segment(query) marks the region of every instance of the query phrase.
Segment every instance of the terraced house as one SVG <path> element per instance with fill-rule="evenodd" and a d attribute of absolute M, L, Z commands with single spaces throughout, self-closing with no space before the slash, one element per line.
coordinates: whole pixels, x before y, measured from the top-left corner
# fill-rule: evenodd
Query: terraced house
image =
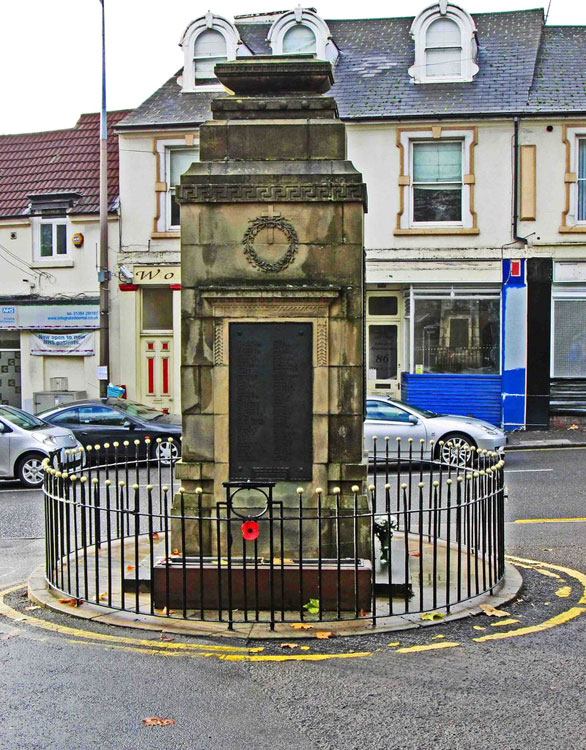
<path fill-rule="evenodd" d="M 99 293 L 97 275 L 99 231 L 99 114 L 81 115 L 75 127 L 61 130 L 0 136 L 0 403 L 21 406 L 30 411 L 38 411 L 59 402 L 85 396 L 98 396 L 97 366 L 98 362 Z M 110 243 L 114 262 L 118 247 L 118 149 L 112 125 L 127 115 L 128 110 L 108 114 L 109 135 L 111 144 L 108 161 Z"/>

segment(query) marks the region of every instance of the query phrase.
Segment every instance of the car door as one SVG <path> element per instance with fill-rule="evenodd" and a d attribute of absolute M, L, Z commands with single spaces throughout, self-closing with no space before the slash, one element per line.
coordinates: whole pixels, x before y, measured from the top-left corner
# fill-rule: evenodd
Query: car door
<path fill-rule="evenodd" d="M 364 426 L 365 446 L 371 459 L 374 455 L 374 437 L 377 437 L 376 445 L 377 457 L 384 458 L 386 454 L 386 437 L 388 437 L 389 455 L 395 458 L 398 454 L 398 442 L 396 438 L 400 438 L 401 456 L 406 457 L 409 452 L 409 439 L 413 439 L 413 456 L 418 455 L 420 450 L 420 439 L 427 440 L 426 428 L 422 420 L 396 405 L 382 400 L 368 399 L 366 404 L 367 414 Z"/>
<path fill-rule="evenodd" d="M 12 474 L 11 442 L 11 437 L 12 431 L 9 426 L 0 421 L 0 476 L 8 476 Z"/>
<path fill-rule="evenodd" d="M 106 442 L 111 443 L 117 441 L 121 443 L 126 440 L 131 441 L 135 439 L 134 428 L 136 424 L 119 411 L 106 406 L 91 404 L 79 406 L 79 438 L 83 445 L 102 445 Z"/>

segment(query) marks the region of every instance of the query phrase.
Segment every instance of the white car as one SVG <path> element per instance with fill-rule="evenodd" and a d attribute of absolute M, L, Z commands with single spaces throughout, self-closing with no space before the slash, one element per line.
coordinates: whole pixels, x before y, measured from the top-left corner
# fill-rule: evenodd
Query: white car
<path fill-rule="evenodd" d="M 507 441 L 504 431 L 489 423 L 472 417 L 452 415 L 441 415 L 409 405 L 400 401 L 384 397 L 368 397 L 366 404 L 366 418 L 364 426 L 365 447 L 371 460 L 374 456 L 376 435 L 376 454 L 381 460 L 385 458 L 387 441 L 390 456 L 396 458 L 398 451 L 398 438 L 400 438 L 401 457 L 406 458 L 409 454 L 409 438 L 413 440 L 413 459 L 418 458 L 421 454 L 421 440 L 424 441 L 424 458 L 441 458 L 447 462 L 453 462 L 456 457 L 462 458 L 468 455 L 471 447 L 499 452 L 503 451 Z M 434 441 L 432 457 L 430 441 Z M 444 445 L 440 447 L 439 442 L 443 441 Z"/>
<path fill-rule="evenodd" d="M 56 427 L 16 407 L 1 405 L 0 410 L 0 478 L 16 478 L 27 487 L 34 488 L 41 487 L 43 480 L 43 472 L 42 463 L 45 458 L 51 458 L 60 452 L 62 460 L 66 449 L 80 449 L 81 446 L 71 430 L 61 427 Z"/>

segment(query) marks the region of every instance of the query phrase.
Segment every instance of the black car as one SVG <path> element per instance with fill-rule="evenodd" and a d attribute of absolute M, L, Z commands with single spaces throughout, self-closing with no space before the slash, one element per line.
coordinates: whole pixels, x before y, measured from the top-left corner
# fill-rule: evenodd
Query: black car
<path fill-rule="evenodd" d="M 117 442 L 122 446 L 125 440 L 130 442 L 129 455 L 135 456 L 134 440 L 140 440 L 139 454 L 142 459 L 146 456 L 145 438 L 151 438 L 150 455 L 167 465 L 180 457 L 181 418 L 133 401 L 116 398 L 103 398 L 73 402 L 41 412 L 38 417 L 51 424 L 69 428 L 84 447 Z"/>

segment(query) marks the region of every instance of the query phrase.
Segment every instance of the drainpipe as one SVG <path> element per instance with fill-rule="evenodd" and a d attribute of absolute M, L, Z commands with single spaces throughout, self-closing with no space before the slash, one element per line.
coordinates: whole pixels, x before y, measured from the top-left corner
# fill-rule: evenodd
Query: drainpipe
<path fill-rule="evenodd" d="M 513 191 L 513 218 L 512 227 L 513 241 L 521 243 L 527 247 L 528 239 L 518 236 L 518 206 L 519 184 L 519 119 L 516 115 L 513 120 L 514 124 L 514 139 L 513 143 L 514 149 Z"/>

